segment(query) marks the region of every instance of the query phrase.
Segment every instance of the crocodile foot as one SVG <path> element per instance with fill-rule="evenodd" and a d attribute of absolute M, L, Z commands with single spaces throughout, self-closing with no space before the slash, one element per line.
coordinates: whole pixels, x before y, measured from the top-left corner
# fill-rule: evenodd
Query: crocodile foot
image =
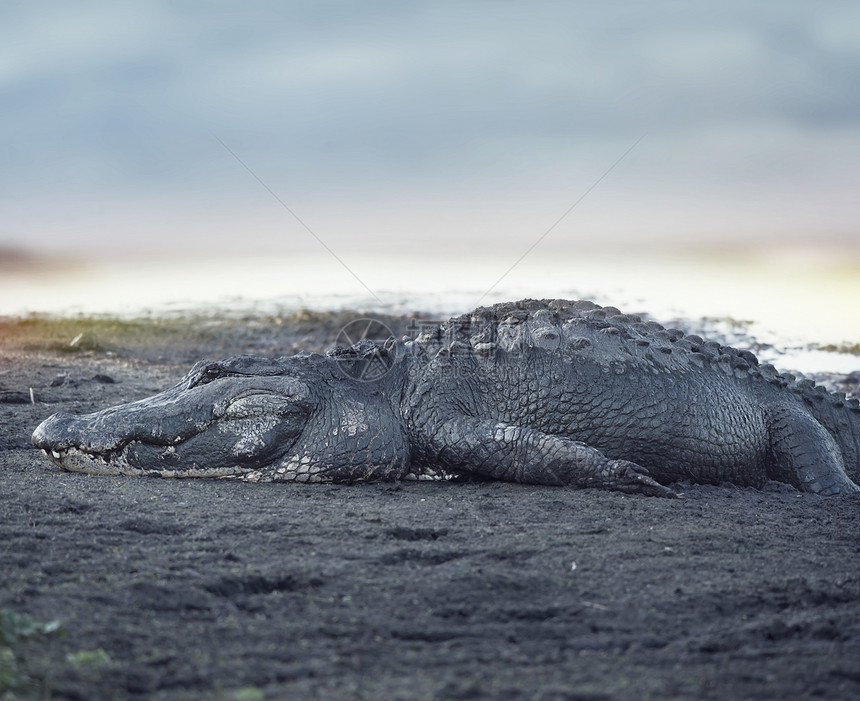
<path fill-rule="evenodd" d="M 668 498 L 680 498 L 681 494 L 673 489 L 659 483 L 650 476 L 647 469 L 635 463 L 625 460 L 613 460 L 610 466 L 610 488 L 627 493 Z"/>

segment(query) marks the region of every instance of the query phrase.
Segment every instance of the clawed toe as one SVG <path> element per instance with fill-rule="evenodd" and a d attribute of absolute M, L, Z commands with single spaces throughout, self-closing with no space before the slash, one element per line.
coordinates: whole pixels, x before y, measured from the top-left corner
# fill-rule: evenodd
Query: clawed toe
<path fill-rule="evenodd" d="M 612 488 L 625 492 L 665 498 L 680 498 L 681 494 L 671 488 L 661 484 L 650 476 L 647 469 L 635 463 L 623 460 L 618 460 L 613 464 L 615 481 Z"/>

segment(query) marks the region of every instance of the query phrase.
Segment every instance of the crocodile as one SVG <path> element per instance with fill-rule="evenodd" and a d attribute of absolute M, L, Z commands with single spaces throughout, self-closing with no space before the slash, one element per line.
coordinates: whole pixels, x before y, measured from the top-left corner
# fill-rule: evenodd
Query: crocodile
<path fill-rule="evenodd" d="M 860 491 L 860 403 L 759 362 L 756 355 L 586 301 L 524 300 L 483 307 L 401 340 L 362 341 L 347 348 L 275 358 L 241 355 L 217 362 L 199 361 L 179 383 L 155 396 L 86 415 L 54 414 L 35 429 L 32 443 L 63 469 L 104 474 L 229 477 L 252 481 L 344 482 L 414 479 L 479 478 L 534 484 L 591 487 L 663 497 L 678 496 L 684 482 L 762 487 L 768 480 L 783 481 L 802 491 L 830 495 Z"/>

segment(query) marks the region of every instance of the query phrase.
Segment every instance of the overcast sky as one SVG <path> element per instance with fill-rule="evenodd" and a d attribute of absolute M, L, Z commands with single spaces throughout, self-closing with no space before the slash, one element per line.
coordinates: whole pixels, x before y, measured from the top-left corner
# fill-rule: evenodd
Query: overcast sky
<path fill-rule="evenodd" d="M 292 209 L 311 230 L 335 249 L 412 253 L 432 239 L 455 255 L 474 255 L 492 245 L 517 251 L 540 236 L 640 138 L 639 142 L 540 245 L 550 252 L 596 242 L 860 239 L 860 2 L 545 2 L 415 2 L 394 0 L 378 2 L 3 2 L 0 22 L 0 246 L 83 254 L 126 249 L 238 253 L 316 251 L 321 247 L 278 201 Z"/>

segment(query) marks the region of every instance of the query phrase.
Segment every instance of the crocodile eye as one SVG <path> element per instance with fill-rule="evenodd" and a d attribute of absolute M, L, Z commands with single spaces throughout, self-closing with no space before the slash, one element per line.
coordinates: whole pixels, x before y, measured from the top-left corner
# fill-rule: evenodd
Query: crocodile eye
<path fill-rule="evenodd" d="M 190 385 L 191 388 L 208 383 L 223 376 L 223 369 L 217 365 L 210 365 L 199 372 Z"/>

